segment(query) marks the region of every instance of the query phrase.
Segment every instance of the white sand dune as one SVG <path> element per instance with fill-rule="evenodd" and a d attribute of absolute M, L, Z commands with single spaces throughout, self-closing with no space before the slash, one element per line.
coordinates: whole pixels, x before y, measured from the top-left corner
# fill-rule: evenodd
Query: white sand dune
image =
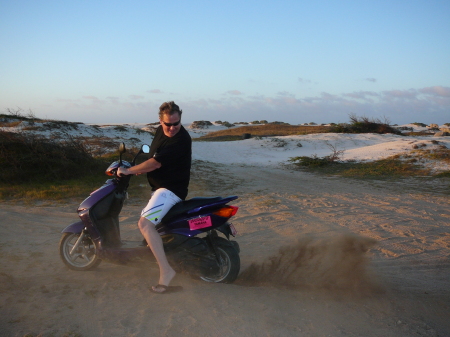
<path fill-rule="evenodd" d="M 341 161 L 372 161 L 385 158 L 399 154 L 409 154 L 417 148 L 428 149 L 434 149 L 440 146 L 450 147 L 450 137 L 416 136 L 401 136 L 389 134 L 346 134 L 325 133 L 297 136 L 289 136 L 254 138 L 239 141 L 219 142 L 193 142 L 193 159 L 208 161 L 224 164 L 278 165 L 287 162 L 291 157 L 304 156 L 316 156 L 321 157 L 330 155 L 335 151 L 339 151 Z M 66 134 L 77 137 L 107 137 L 118 144 L 123 141 L 130 146 L 139 146 L 144 143 L 150 144 L 153 136 L 140 130 L 152 130 L 154 127 L 143 124 L 105 125 L 98 126 L 83 124 L 78 124 L 76 129 L 66 128 L 32 132 L 43 135 L 47 137 Z M 190 132 L 192 138 L 196 138 L 210 132 L 226 129 L 226 127 L 216 124 L 204 129 L 193 129 L 190 124 L 184 124 L 185 128 Z M 447 166 L 429 162 L 436 171 L 448 170 Z M 0 128 L 9 131 L 20 131 L 26 125 L 23 123 L 14 128 Z M 417 131 L 428 130 L 424 127 L 418 127 L 412 124 L 403 125 Z"/>
<path fill-rule="evenodd" d="M 353 161 L 358 162 L 373 161 L 403 154 L 411 155 L 418 149 L 432 150 L 444 146 L 450 149 L 450 137 L 416 136 L 402 136 L 390 134 L 350 134 L 322 133 L 297 136 L 288 136 L 253 138 L 239 141 L 219 142 L 193 142 L 193 158 L 223 164 L 243 164 L 276 166 L 283 163 L 287 163 L 290 158 L 302 156 L 313 156 L 322 157 L 338 152 L 340 161 Z M 436 162 L 428 160 L 422 160 L 422 164 L 432 169 L 436 173 L 450 169 L 445 163 Z"/>

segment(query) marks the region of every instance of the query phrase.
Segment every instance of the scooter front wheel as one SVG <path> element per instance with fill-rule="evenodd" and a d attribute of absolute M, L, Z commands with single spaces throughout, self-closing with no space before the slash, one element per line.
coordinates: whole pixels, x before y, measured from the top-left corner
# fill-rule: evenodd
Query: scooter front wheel
<path fill-rule="evenodd" d="M 95 268 L 99 265 L 101 261 L 98 257 L 96 253 L 96 248 L 94 243 L 89 236 L 85 236 L 79 244 L 74 251 L 72 251 L 77 241 L 80 236 L 80 233 L 64 233 L 61 238 L 59 246 L 60 256 L 64 264 L 69 268 L 73 270 L 80 271 L 85 271 L 90 270 Z"/>

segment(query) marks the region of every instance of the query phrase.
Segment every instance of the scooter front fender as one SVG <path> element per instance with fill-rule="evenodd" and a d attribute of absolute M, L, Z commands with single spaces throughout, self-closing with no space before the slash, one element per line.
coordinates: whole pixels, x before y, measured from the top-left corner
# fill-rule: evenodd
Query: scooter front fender
<path fill-rule="evenodd" d="M 61 233 L 81 233 L 85 227 L 84 223 L 82 221 L 78 221 L 78 222 L 73 223 L 66 227 Z"/>

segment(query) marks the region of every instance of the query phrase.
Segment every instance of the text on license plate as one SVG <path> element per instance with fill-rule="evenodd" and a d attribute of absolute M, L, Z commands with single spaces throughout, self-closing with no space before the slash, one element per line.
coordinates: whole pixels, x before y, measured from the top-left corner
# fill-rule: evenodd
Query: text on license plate
<path fill-rule="evenodd" d="M 212 225 L 211 218 L 210 216 L 205 216 L 207 217 L 203 217 L 192 219 L 188 221 L 190 229 L 193 230 L 209 227 L 213 226 Z"/>

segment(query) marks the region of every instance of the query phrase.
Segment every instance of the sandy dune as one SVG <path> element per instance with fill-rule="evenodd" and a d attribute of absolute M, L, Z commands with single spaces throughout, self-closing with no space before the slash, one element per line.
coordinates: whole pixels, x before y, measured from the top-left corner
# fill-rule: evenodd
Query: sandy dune
<path fill-rule="evenodd" d="M 175 294 L 157 295 L 149 292 L 148 287 L 157 281 L 158 271 L 148 262 L 126 267 L 102 263 L 97 270 L 90 272 L 70 272 L 58 258 L 58 244 L 61 229 L 77 219 L 75 201 L 53 206 L 0 205 L 1 270 L 0 275 L 1 310 L 0 325 L 1 336 L 291 336 L 450 336 L 450 219 L 448 186 L 423 186 L 412 180 L 394 183 L 361 181 L 318 176 L 288 169 L 253 166 L 205 163 L 202 177 L 190 195 L 239 195 L 236 205 L 240 207 L 234 222 L 239 232 L 236 239 L 241 245 L 242 274 L 235 284 L 212 284 L 193 279 L 186 275 L 177 275 L 173 283 L 183 285 L 185 291 Z M 140 238 L 136 223 L 142 205 L 127 205 L 121 215 L 123 238 L 128 239 Z"/>

